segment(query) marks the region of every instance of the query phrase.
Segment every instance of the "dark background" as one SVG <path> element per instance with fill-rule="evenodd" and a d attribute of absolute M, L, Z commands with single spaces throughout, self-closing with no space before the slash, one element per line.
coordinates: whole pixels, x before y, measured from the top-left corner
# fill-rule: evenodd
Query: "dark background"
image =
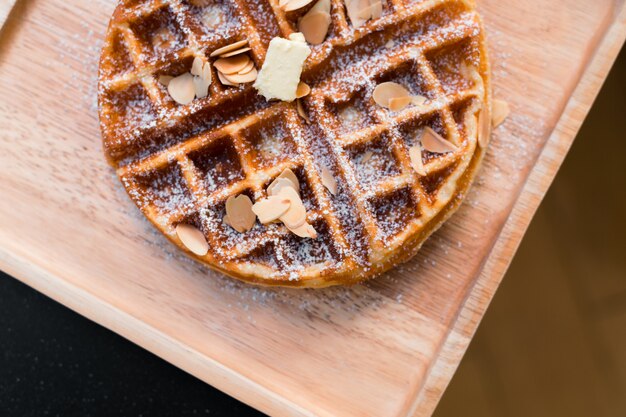
<path fill-rule="evenodd" d="M 626 249 L 626 171 L 624 160 L 626 153 L 626 55 L 623 51 L 555 182 L 535 218 L 508 273 L 438 409 L 434 416 L 626 416 Z M 181 371 L 113 333 L 87 320 L 0 272 L 0 417 L 57 416 L 257 416 L 261 414 Z"/>

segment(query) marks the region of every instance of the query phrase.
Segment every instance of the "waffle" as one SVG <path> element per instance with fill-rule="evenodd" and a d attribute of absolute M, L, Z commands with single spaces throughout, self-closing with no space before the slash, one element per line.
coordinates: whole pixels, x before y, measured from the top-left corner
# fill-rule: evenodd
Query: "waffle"
<path fill-rule="evenodd" d="M 312 88 L 309 95 L 294 102 L 266 101 L 250 83 L 231 86 L 222 84 L 214 66 L 208 95 L 183 106 L 172 99 L 160 79 L 189 72 L 196 58 L 214 64 L 213 50 L 247 39 L 248 53 L 257 68 L 261 69 L 273 37 L 288 38 L 315 2 L 289 12 L 276 0 L 121 0 L 113 15 L 102 54 L 99 75 L 99 111 L 105 154 L 130 196 L 143 213 L 169 240 L 203 263 L 230 276 L 252 283 L 275 286 L 316 287 L 355 283 L 381 273 L 413 257 L 425 240 L 457 209 L 471 183 L 489 139 L 491 102 L 488 61 L 482 24 L 471 0 L 386 0 L 379 18 L 375 13 L 354 25 L 342 0 L 331 0 L 330 27 L 322 42 L 312 46 L 300 79 Z M 300 238 L 280 222 L 254 223 L 251 229 L 240 233 L 224 220 L 227 199 L 244 195 L 253 203 L 266 197 L 269 184 L 288 169 L 296 175 L 307 222 L 315 229 L 315 238 Z M 377 86 L 386 82 L 396 82 L 421 101 L 394 111 L 378 104 L 372 96 Z M 207 241 L 204 252 L 185 244 L 176 229 L 182 224 Z M 425 133 L 431 142 L 446 141 L 451 151 L 430 152 L 426 147 Z M 329 175 L 334 183 L 334 193 L 329 190 Z"/>

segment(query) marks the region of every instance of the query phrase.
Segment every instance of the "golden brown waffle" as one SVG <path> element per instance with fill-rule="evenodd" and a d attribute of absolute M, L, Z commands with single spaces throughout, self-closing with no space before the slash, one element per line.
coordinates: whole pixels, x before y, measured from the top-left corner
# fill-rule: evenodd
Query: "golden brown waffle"
<path fill-rule="evenodd" d="M 332 20 L 326 41 L 313 47 L 301 77 L 313 90 L 301 102 L 310 124 L 297 114 L 295 103 L 268 102 L 249 84 L 229 88 L 220 83 L 214 68 L 209 96 L 185 106 L 175 103 L 158 80 L 161 75 L 175 76 L 190 70 L 194 56 L 213 63 L 212 50 L 248 38 L 251 57 L 260 70 L 272 37 L 287 37 L 297 30 L 297 21 L 315 2 L 302 9 L 284 13 L 276 0 L 127 0 L 120 3 L 114 13 L 102 54 L 99 79 L 99 107 L 105 152 L 133 201 L 159 230 L 181 248 L 186 249 L 175 233 L 176 224 L 194 224 L 205 236 L 210 248 L 207 255 L 194 257 L 227 275 L 258 284 L 309 287 L 354 283 L 380 273 L 412 257 L 427 237 L 457 209 L 473 178 L 490 134 L 490 106 L 489 69 L 481 20 L 472 2 L 459 0 L 386 0 L 382 17 L 353 30 L 342 0 L 332 0 Z M 287 167 L 297 173 L 308 219 L 318 232 L 317 239 L 300 239 L 280 224 L 256 224 L 250 232 L 239 233 L 223 222 L 225 201 L 229 196 L 247 194 L 254 202 L 266 196 L 266 187 Z M 375 86 L 391 80 L 428 99 L 425 104 L 394 112 L 377 105 L 371 97 Z M 408 152 L 427 125 L 457 147 L 453 153 L 422 152 L 426 176 L 413 170 Z M 334 196 L 322 185 L 320 176 L 326 166 L 339 184 Z M 154 36 L 162 36 L 166 30 L 168 42 L 155 43 Z"/>

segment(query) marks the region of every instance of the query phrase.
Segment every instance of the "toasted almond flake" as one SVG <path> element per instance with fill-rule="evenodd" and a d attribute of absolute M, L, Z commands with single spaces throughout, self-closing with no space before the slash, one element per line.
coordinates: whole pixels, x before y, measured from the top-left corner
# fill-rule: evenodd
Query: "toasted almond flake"
<path fill-rule="evenodd" d="M 291 169 L 287 168 L 268 186 L 267 191 L 268 195 L 277 195 L 283 185 L 291 186 L 299 195 L 300 186 L 299 181 L 296 176 Z M 289 183 L 284 183 L 283 180 L 289 181 Z"/>
<path fill-rule="evenodd" d="M 409 150 L 409 154 L 411 162 L 411 165 L 415 172 L 421 176 L 426 176 L 426 171 L 423 164 L 421 147 L 418 145 L 414 145 Z"/>
<path fill-rule="evenodd" d="M 420 95 L 413 95 L 415 96 L 411 96 L 411 98 L 412 104 L 420 106 L 425 104 L 428 100 L 428 98 L 424 96 Z"/>
<path fill-rule="evenodd" d="M 279 175 L 278 179 L 279 178 L 285 178 L 292 182 L 294 188 L 298 193 L 299 195 L 300 191 L 300 184 L 298 179 L 294 172 L 291 169 L 287 168 Z"/>
<path fill-rule="evenodd" d="M 383 8 L 381 1 L 370 0 L 370 4 L 359 12 L 358 17 L 366 21 L 370 19 L 377 19 L 381 17 Z"/>
<path fill-rule="evenodd" d="M 312 10 L 310 11 L 301 18 L 298 23 L 298 29 L 304 36 L 307 42 L 311 44 L 316 45 L 323 43 L 328 33 L 331 22 L 331 18 L 330 14 L 324 11 L 310 9 Z"/>
<path fill-rule="evenodd" d="M 494 128 L 498 126 L 503 123 L 510 113 L 510 108 L 507 102 L 498 99 L 494 99 L 492 103 L 493 107 L 492 118 L 492 124 Z"/>
<path fill-rule="evenodd" d="M 225 78 L 225 77 L 222 73 L 218 71 L 218 77 L 220 81 L 223 85 L 230 86 L 237 86 L 238 84 L 230 82 L 229 80 Z"/>
<path fill-rule="evenodd" d="M 287 12 L 294 11 L 306 6 L 312 2 L 314 0 L 290 0 L 287 4 L 283 6 L 284 11 Z"/>
<path fill-rule="evenodd" d="M 394 82 L 385 82 L 376 86 L 373 93 L 373 98 L 376 103 L 381 106 L 388 108 L 390 103 L 389 102 L 390 99 L 395 98 L 410 97 L 410 93 L 406 88 L 399 84 Z"/>
<path fill-rule="evenodd" d="M 191 70 L 191 74 L 197 76 L 201 76 L 203 70 L 204 64 L 203 60 L 199 57 L 195 57 L 192 66 Z"/>
<path fill-rule="evenodd" d="M 393 111 L 398 111 L 402 110 L 408 106 L 412 101 L 412 97 L 400 97 L 396 98 L 393 98 L 389 99 L 389 109 Z"/>
<path fill-rule="evenodd" d="M 291 203 L 289 199 L 285 199 L 278 196 L 271 196 L 267 198 L 256 202 L 252 207 L 253 212 L 256 214 L 261 223 L 266 224 L 275 221 L 288 211 Z"/>
<path fill-rule="evenodd" d="M 230 221 L 228 217 L 228 215 L 224 215 L 223 219 L 223 223 L 231 227 L 232 227 Z"/>
<path fill-rule="evenodd" d="M 313 238 L 313 239 L 317 238 L 317 233 L 313 227 L 313 226 L 307 223 L 305 223 L 300 226 L 296 228 L 288 228 L 290 231 L 300 237 L 305 238 Z"/>
<path fill-rule="evenodd" d="M 370 7 L 371 13 L 371 18 L 374 19 L 378 19 L 383 16 L 382 15 L 383 9 L 382 2 L 380 1 L 371 1 Z"/>
<path fill-rule="evenodd" d="M 385 45 L 386 48 L 389 49 L 394 47 L 396 43 L 395 42 L 394 40 L 389 40 Z"/>
<path fill-rule="evenodd" d="M 368 20 L 371 18 L 372 14 L 371 5 L 367 5 L 367 6 L 358 11 L 358 16 L 359 18 L 364 20 Z"/>
<path fill-rule="evenodd" d="M 330 14 L 331 10 L 331 0 L 320 0 L 310 9 L 313 11 L 323 11 L 329 14 Z"/>
<path fill-rule="evenodd" d="M 345 3 L 348 16 L 352 24 L 355 29 L 365 24 L 371 15 L 370 11 L 366 19 L 359 16 L 363 14 L 368 12 L 365 10 L 369 10 L 370 2 L 369 0 L 345 0 Z"/>
<path fill-rule="evenodd" d="M 253 203 L 247 195 L 240 195 L 238 196 L 231 196 L 227 199 L 225 208 L 231 227 L 241 233 L 247 232 L 253 228 L 256 220 L 256 216 L 252 209 Z"/>
<path fill-rule="evenodd" d="M 193 82 L 196 98 L 203 98 L 207 96 L 210 83 L 203 79 L 203 78 L 196 76 L 193 77 Z"/>
<path fill-rule="evenodd" d="M 178 103 L 182 105 L 186 105 L 192 102 L 195 97 L 195 90 L 193 80 L 193 76 L 187 72 L 177 77 L 173 78 L 170 82 L 168 86 L 168 91 L 171 97 Z"/>
<path fill-rule="evenodd" d="M 238 72 L 238 74 L 243 75 L 248 73 L 254 69 L 255 67 L 255 65 L 253 61 L 251 59 L 246 66 Z"/>
<path fill-rule="evenodd" d="M 361 159 L 361 163 L 366 163 L 372 158 L 373 154 L 373 152 L 372 151 L 368 151 L 364 153 Z"/>
<path fill-rule="evenodd" d="M 212 82 L 212 75 L 211 68 L 209 64 L 205 64 L 202 71 L 201 78 L 205 81 L 210 85 Z"/>
<path fill-rule="evenodd" d="M 198 256 L 203 256 L 207 254 L 209 249 L 209 246 L 203 233 L 199 229 L 192 225 L 180 223 L 176 226 L 175 230 L 178 237 L 185 247 Z"/>
<path fill-rule="evenodd" d="M 306 83 L 302 82 L 300 82 L 297 87 L 296 94 L 297 98 L 301 98 L 306 96 L 310 94 L 311 90 L 311 89 Z"/>
<path fill-rule="evenodd" d="M 161 75 L 158 80 L 160 84 L 165 85 L 163 86 L 167 87 L 171 81 L 174 77 L 173 76 L 165 75 Z"/>
<path fill-rule="evenodd" d="M 299 100 L 296 100 L 296 109 L 298 114 L 304 119 L 306 123 L 310 123 L 311 122 L 308 116 L 304 110 L 301 100 L 297 99 Z"/>
<path fill-rule="evenodd" d="M 337 182 L 331 171 L 326 167 L 322 167 L 321 174 L 321 181 L 323 185 L 327 188 L 332 195 L 337 195 L 338 189 Z"/>
<path fill-rule="evenodd" d="M 452 152 L 458 149 L 452 143 L 448 141 L 430 127 L 425 127 L 421 138 L 421 142 L 424 149 L 430 152 L 437 153 L 443 153 Z"/>
<path fill-rule="evenodd" d="M 249 64 L 251 60 L 249 56 L 241 54 L 226 58 L 221 58 L 215 61 L 213 65 L 219 71 L 226 75 L 234 74 L 245 68 Z"/>
<path fill-rule="evenodd" d="M 481 148 L 486 148 L 490 140 L 492 123 L 492 118 L 490 114 L 490 110 L 488 106 L 483 106 L 483 108 L 478 115 L 478 119 L 477 123 L 478 127 L 478 143 Z"/>
<path fill-rule="evenodd" d="M 246 39 L 247 40 L 242 40 L 229 45 L 225 46 L 214 51 L 210 54 L 210 57 L 221 56 L 224 54 L 237 50 L 243 47 L 248 44 L 248 40 Z"/>
<path fill-rule="evenodd" d="M 277 196 L 283 188 L 292 188 L 295 190 L 293 183 L 289 179 L 285 178 L 277 178 L 267 187 L 267 192 L 269 196 Z"/>
<path fill-rule="evenodd" d="M 189 1 L 193 6 L 200 7 L 205 7 L 212 3 L 212 0 L 189 0 Z"/>
<path fill-rule="evenodd" d="M 244 48 L 243 48 L 220 55 L 221 58 L 227 58 L 231 57 L 250 51 L 251 49 L 250 47 L 246 47 Z"/>
<path fill-rule="evenodd" d="M 298 193 L 292 187 L 282 187 L 278 195 L 281 199 L 286 199 L 290 201 L 290 207 L 279 219 L 290 229 L 297 228 L 306 223 L 306 209 Z"/>
<path fill-rule="evenodd" d="M 239 84 L 248 83 L 252 82 L 256 80 L 258 75 L 258 71 L 254 67 L 251 71 L 245 74 L 232 74 L 228 75 L 223 73 L 224 78 L 233 83 Z"/>

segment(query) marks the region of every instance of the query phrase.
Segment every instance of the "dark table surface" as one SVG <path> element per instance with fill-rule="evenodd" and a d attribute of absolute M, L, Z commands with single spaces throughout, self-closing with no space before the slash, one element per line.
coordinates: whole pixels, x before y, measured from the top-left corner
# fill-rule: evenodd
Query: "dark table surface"
<path fill-rule="evenodd" d="M 12 278 L 0 272 L 0 408 L 0 417 L 58 416 L 62 417 L 75 416 L 126 416 L 261 416 L 262 414 L 213 388 L 110 331 L 88 320 Z"/>

